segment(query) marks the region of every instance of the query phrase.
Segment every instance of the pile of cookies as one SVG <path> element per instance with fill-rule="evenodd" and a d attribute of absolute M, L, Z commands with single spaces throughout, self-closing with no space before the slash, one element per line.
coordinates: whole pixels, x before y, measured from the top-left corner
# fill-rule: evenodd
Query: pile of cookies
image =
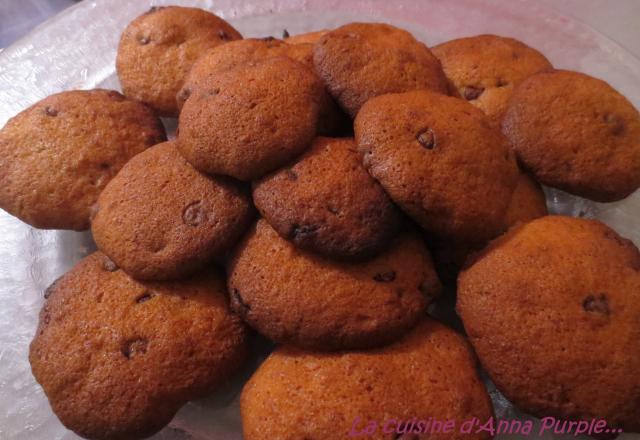
<path fill-rule="evenodd" d="M 486 430 L 434 432 L 430 421 L 477 422 L 476 428 L 494 417 L 491 400 L 477 370 L 480 364 L 501 392 L 525 413 L 569 420 L 605 419 L 600 436 L 640 431 L 640 252 L 632 243 L 598 221 L 548 215 L 542 184 L 603 203 L 623 199 L 640 187 L 640 116 L 631 103 L 606 83 L 581 73 L 554 69 L 544 55 L 514 39 L 491 35 L 456 39 L 430 49 L 406 31 L 382 23 L 351 23 L 335 29 L 282 38 L 245 39 L 228 23 L 205 10 L 181 7 L 153 8 L 130 23 L 121 36 L 116 63 L 123 94 L 108 90 L 66 91 L 44 99 L 12 118 L 0 132 L 0 207 L 36 228 L 91 230 L 99 251 L 85 258 L 47 289 L 38 328 L 30 348 L 31 369 L 64 426 L 91 440 L 146 438 L 166 425 L 185 402 L 210 394 L 243 366 L 258 333 L 279 345 L 246 384 L 240 398 L 244 439 L 342 439 L 359 432 L 373 439 L 492 438 Z M 428 316 L 429 305 L 455 296 L 465 335 Z M 168 140 L 160 116 L 179 118 L 176 139 Z"/>

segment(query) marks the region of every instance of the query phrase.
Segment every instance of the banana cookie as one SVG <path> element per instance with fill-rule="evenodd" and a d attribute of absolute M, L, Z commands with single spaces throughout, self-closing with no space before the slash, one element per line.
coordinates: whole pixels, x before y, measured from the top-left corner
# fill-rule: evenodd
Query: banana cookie
<path fill-rule="evenodd" d="M 121 35 L 116 61 L 117 73 L 125 95 L 147 103 L 163 116 L 177 116 L 178 111 L 176 96 L 186 76 L 196 59 L 209 49 L 227 42 L 243 38 L 239 32 L 222 19 L 203 9 L 175 6 L 154 7 L 131 22 Z"/>
<path fill-rule="evenodd" d="M 576 72 L 557 70 L 532 75 L 516 88 L 502 122 L 502 129 L 515 151 L 522 166 L 532 173 L 540 183 L 563 190 L 576 195 L 601 202 L 611 202 L 625 198 L 640 187 L 640 114 L 628 100 L 604 81 Z"/>
<path fill-rule="evenodd" d="M 420 89 L 430 89 L 444 94 L 448 94 L 448 84 L 439 61 L 424 44 L 416 40 L 409 32 L 387 24 L 377 23 L 351 23 L 331 31 L 322 36 L 315 46 L 314 53 L 314 61 L 317 71 L 324 81 L 330 93 L 350 116 L 354 117 L 365 102 L 372 97 L 389 93 L 396 93 Z"/>
<path fill-rule="evenodd" d="M 316 138 L 309 149 L 294 163 L 254 183 L 253 196 L 254 203 L 262 215 L 279 234 L 301 248 L 330 257 L 344 259 L 362 259 L 376 254 L 386 246 L 401 228 L 401 215 L 382 188 L 367 172 L 361 163 L 352 138 Z"/>
<path fill-rule="evenodd" d="M 232 307 L 249 325 L 276 342 L 324 350 L 358 348 L 382 345 L 396 339 L 413 327 L 425 313 L 425 309 L 431 299 L 440 294 L 440 285 L 432 265 L 430 257 L 420 237 L 413 235 L 406 235 L 398 240 L 385 252 L 373 259 L 362 263 L 337 263 L 300 250 L 277 234 L 264 220 L 260 220 L 239 246 L 228 267 L 228 285 Z"/>
<path fill-rule="evenodd" d="M 506 109 L 508 100 L 516 86 L 533 74 L 552 68 L 551 64 L 543 54 L 516 39 L 493 35 L 479 35 L 471 37 L 457 39 L 446 42 L 432 48 L 432 52 L 440 61 L 446 75 L 461 96 L 484 112 L 496 127 L 500 127 L 500 122 Z"/>
<path fill-rule="evenodd" d="M 225 381 L 243 364 L 247 351 L 247 331 L 238 317 L 230 312 L 225 295 L 224 280 L 221 274 L 209 272 L 178 282 L 139 283 L 130 278 L 103 254 L 97 252 L 84 259 L 48 289 L 37 332 L 31 344 L 29 358 L 33 374 L 44 390 L 54 412 L 65 426 L 83 437 L 102 440 L 135 439 L 149 436 L 168 424 L 180 407 L 189 400 L 204 397 Z"/>
<path fill-rule="evenodd" d="M 611 427 L 629 432 L 640 432 L 640 253 L 634 245 L 600 222 L 562 216 L 546 216 L 512 229 L 471 260 L 458 279 L 458 310 L 468 335 L 484 367 L 500 391 L 520 409 L 537 417 L 551 416 L 568 420 L 605 419 Z"/>
<path fill-rule="evenodd" d="M 174 142 L 166 142 L 150 149 L 132 159 L 110 183 L 99 197 L 92 223 L 92 231 L 97 247 L 135 279 L 174 279 L 193 273 L 215 257 L 221 258 L 235 243 L 250 224 L 253 216 L 249 195 L 245 194 L 229 179 L 202 174 L 189 165 L 177 151 Z"/>
<path fill-rule="evenodd" d="M 207 87 L 194 92 L 185 103 L 179 118 L 178 146 L 180 151 L 193 166 L 204 172 L 231 176 L 241 180 L 254 180 L 283 165 L 307 149 L 316 133 L 320 104 L 324 90 L 321 82 L 315 74 L 302 64 L 287 57 L 277 57 L 236 69 L 225 70 L 208 82 Z"/>
<path fill-rule="evenodd" d="M 68 91 L 52 95 L 36 103 L 9 120 L 0 133 L 0 207 L 35 228 L 84 230 L 89 227 L 90 208 L 96 201 L 101 191 L 129 159 L 153 145 L 166 140 L 165 130 L 159 118 L 144 104 L 128 99 L 116 91 L 96 89 L 85 91 Z"/>
<path fill-rule="evenodd" d="M 439 237 L 470 243 L 481 243 L 499 234 L 503 230 L 505 214 L 518 179 L 518 169 L 513 155 L 501 133 L 490 125 L 489 120 L 481 111 L 462 100 L 425 90 L 396 94 L 389 94 L 374 98 L 365 104 L 355 120 L 354 128 L 356 141 L 365 166 L 373 177 L 382 185 L 393 200 L 428 232 Z"/>
<path fill-rule="evenodd" d="M 364 438 L 377 440 L 400 439 L 424 439 L 475 440 L 492 438 L 486 433 L 460 433 L 462 424 L 475 418 L 482 424 L 493 416 L 490 398 L 476 371 L 476 360 L 466 341 L 457 333 L 434 320 L 424 319 L 414 330 L 392 345 L 374 350 L 331 353 L 313 353 L 289 347 L 279 348 L 261 365 L 243 389 L 240 401 L 244 440 L 279 439 L 341 439 Z M 438 432 L 433 420 L 450 422 L 456 426 L 450 433 Z"/>

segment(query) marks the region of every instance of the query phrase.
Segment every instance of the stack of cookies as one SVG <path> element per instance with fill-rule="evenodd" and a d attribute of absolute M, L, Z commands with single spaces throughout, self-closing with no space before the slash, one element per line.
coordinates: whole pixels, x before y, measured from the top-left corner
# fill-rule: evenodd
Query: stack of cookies
<path fill-rule="evenodd" d="M 67 91 L 46 98 L 11 119 L 0 133 L 0 207 L 36 228 L 91 230 L 98 249 L 48 288 L 30 353 L 32 371 L 64 426 L 89 439 L 135 439 L 152 435 L 168 423 L 183 404 L 211 393 L 240 369 L 251 350 L 254 331 L 278 345 L 245 386 L 240 399 L 244 439 L 340 439 L 359 434 L 375 439 L 492 438 L 486 429 L 459 430 L 469 419 L 477 429 L 495 417 L 490 399 L 477 368 L 481 365 L 500 391 L 521 410 L 537 417 L 607 421 L 597 435 L 610 436 L 622 431 L 640 432 L 640 252 L 632 243 L 598 221 L 548 215 L 542 184 L 603 203 L 621 200 L 640 187 L 640 116 L 631 103 L 606 83 L 581 73 L 554 69 L 543 54 L 515 39 L 491 35 L 455 39 L 430 49 L 404 30 L 383 23 L 360 23 L 284 38 L 245 39 L 228 23 L 205 10 L 181 7 L 153 8 L 130 23 L 121 36 L 116 63 L 123 94 L 108 90 Z M 459 332 L 428 316 L 431 303 L 451 303 L 454 296 L 463 327 Z M 179 118 L 176 138 L 168 141 L 160 116 Z M 434 431 L 434 421 L 452 421 L 453 431 Z"/>

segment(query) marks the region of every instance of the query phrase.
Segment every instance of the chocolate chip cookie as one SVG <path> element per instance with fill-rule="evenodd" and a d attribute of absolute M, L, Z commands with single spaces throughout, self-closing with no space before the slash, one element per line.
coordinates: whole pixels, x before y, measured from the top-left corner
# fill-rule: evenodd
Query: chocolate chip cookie
<path fill-rule="evenodd" d="M 174 279 L 193 273 L 215 257 L 221 258 L 236 242 L 253 219 L 250 198 L 228 179 L 202 174 L 189 165 L 178 152 L 173 141 L 155 146 L 132 159 L 110 183 L 99 197 L 92 225 L 93 236 L 98 247 L 130 275 L 137 279 Z"/>
<path fill-rule="evenodd" d="M 508 399 L 523 411 L 538 417 L 550 416 L 570 420 L 605 419 L 611 427 L 633 432 L 640 432 L 640 365 L 640 253 L 634 245 L 600 222 L 562 216 L 547 216 L 513 228 L 474 258 L 458 279 L 458 310 L 470 339 L 483 365 L 496 385 Z"/>
<path fill-rule="evenodd" d="M 560 70 L 538 73 L 528 78 L 515 90 L 502 123 L 502 129 L 513 147 L 522 166 L 528 170 L 543 184 L 557 188 L 579 196 L 601 202 L 611 202 L 625 198 L 640 187 L 640 114 L 628 100 L 605 82 L 581 73 Z"/>
<path fill-rule="evenodd" d="M 125 95 L 146 103 L 152 107 L 163 116 L 177 116 L 176 94 L 180 89 L 186 76 L 196 59 L 209 49 L 227 42 L 242 38 L 239 32 L 224 20 L 209 12 L 201 9 L 176 6 L 152 7 L 148 12 L 138 17 L 129 24 L 122 34 L 118 48 L 116 63 L 117 73 Z"/>
<path fill-rule="evenodd" d="M 393 341 L 413 327 L 424 314 L 426 306 L 440 291 L 440 284 L 432 266 L 430 257 L 420 237 L 415 235 L 406 235 L 399 239 L 385 252 L 373 259 L 362 263 L 337 263 L 300 250 L 277 234 L 264 220 L 260 220 L 239 246 L 228 267 L 228 285 L 233 309 L 251 326 L 274 341 L 321 350 L 331 350 L 377 346 Z"/>
<path fill-rule="evenodd" d="M 9 120 L 0 133 L 0 207 L 35 228 L 84 230 L 89 227 L 90 207 L 94 204 L 102 190 L 129 159 L 153 145 L 167 139 L 161 122 L 147 106 L 127 98 L 115 91 L 97 89 L 86 91 L 68 91 L 52 95 L 36 103 Z"/>
<path fill-rule="evenodd" d="M 346 259 L 361 259 L 375 255 L 387 245 L 400 229 L 401 215 L 382 188 L 367 172 L 362 165 L 352 138 L 316 138 L 309 149 L 294 163 L 254 183 L 253 196 L 254 203 L 263 216 L 279 234 L 301 248 L 333 258 Z"/>
<path fill-rule="evenodd" d="M 397 439 L 489 439 L 493 437 L 486 432 L 464 434 L 460 432 L 462 424 L 474 418 L 482 425 L 494 414 L 487 390 L 478 376 L 474 356 L 465 340 L 459 335 L 438 322 L 429 319 L 423 321 L 411 332 L 399 341 L 390 346 L 374 350 L 333 353 L 313 353 L 289 347 L 279 348 L 263 363 L 244 387 L 240 401 L 244 439 L 251 440 L 270 438 L 311 439 L 340 439 L 363 438 L 380 440 Z M 431 420 L 446 421 L 451 420 L 455 427 L 450 434 L 431 434 Z"/>
<path fill-rule="evenodd" d="M 516 39 L 494 35 L 480 35 L 448 41 L 432 48 L 432 52 L 440 61 L 446 75 L 462 97 L 483 111 L 497 128 L 499 127 L 509 99 L 515 87 L 528 77 L 536 73 L 552 68 L 551 64 L 543 54 Z"/>
<path fill-rule="evenodd" d="M 447 80 L 437 59 L 425 45 L 417 40 L 408 32 L 387 24 L 377 23 L 351 23 L 331 31 L 322 36 L 315 46 L 314 53 L 314 61 L 317 71 L 324 81 L 330 93 L 348 114 L 354 117 L 365 102 L 373 97 L 389 93 L 397 93 L 420 89 L 428 89 L 446 94 L 448 90 Z"/>
<path fill-rule="evenodd" d="M 222 274 L 210 271 L 180 282 L 138 282 L 129 277 L 104 255 L 98 252 L 84 259 L 47 290 L 47 299 L 40 314 L 40 323 L 30 348 L 29 358 L 33 374 L 44 390 L 55 413 L 66 427 L 84 437 L 94 439 L 132 439 L 150 436 L 168 423 L 183 404 L 190 400 L 203 397 L 214 390 L 242 365 L 247 351 L 247 333 L 239 318 L 228 310 Z"/>
<path fill-rule="evenodd" d="M 278 57 L 222 72 L 209 81 L 207 87 L 194 92 L 185 103 L 180 116 L 178 142 L 179 150 L 194 167 L 204 172 L 231 176 L 244 181 L 256 179 L 288 162 L 307 149 L 316 133 L 320 104 L 324 90 L 319 78 L 302 64 L 287 57 Z"/>
<path fill-rule="evenodd" d="M 499 234 L 503 230 L 505 214 L 517 181 L 518 171 L 514 157 L 501 133 L 490 124 L 486 116 L 478 109 L 462 100 L 425 90 L 379 96 L 368 101 L 359 112 L 354 125 L 355 137 L 366 168 L 375 179 L 379 181 L 393 200 L 428 232 L 437 236 L 469 243 L 481 243 Z"/>

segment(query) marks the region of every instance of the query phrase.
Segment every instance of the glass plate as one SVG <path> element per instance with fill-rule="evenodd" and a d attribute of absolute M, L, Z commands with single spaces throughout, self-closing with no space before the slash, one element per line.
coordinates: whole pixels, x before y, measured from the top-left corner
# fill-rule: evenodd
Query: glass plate
<path fill-rule="evenodd" d="M 410 30 L 418 38 L 431 45 L 454 38 L 482 33 L 495 33 L 519 38 L 542 51 L 556 67 L 578 70 L 606 79 L 640 108 L 640 62 L 620 46 L 585 25 L 534 2 L 486 0 L 382 0 L 303 0 L 242 1 L 238 0 L 174 0 L 170 1 L 128 0 L 93 1 L 85 0 L 45 23 L 23 39 L 0 53 L 0 127 L 9 118 L 32 103 L 52 93 L 74 88 L 87 89 L 96 87 L 119 88 L 115 74 L 114 61 L 119 35 L 129 21 L 153 5 L 172 4 L 192 5 L 208 9 L 228 20 L 246 36 L 280 36 L 285 28 L 292 34 L 336 26 L 352 21 L 385 21 Z M 74 439 L 79 438 L 64 428 L 53 414 L 41 389 L 32 378 L 27 358 L 28 346 L 35 330 L 44 289 L 56 278 L 95 248 L 90 234 L 64 231 L 41 231 L 33 229 L 0 211 L 0 438 L 43 440 Z M 243 382 L 264 355 L 264 349 L 239 376 L 212 397 L 185 405 L 169 426 L 153 437 L 157 439 L 193 439 L 236 440 L 241 438 L 237 398 Z M 600 219 L 639 244 L 640 191 L 620 203 L 597 204 L 547 189 L 548 202 L 552 212 Z M 489 384 L 498 417 L 528 419 L 514 408 Z M 640 440 L 639 434 L 624 434 L 621 438 Z M 176 122 L 167 121 L 171 128 Z M 517 438 L 505 435 L 499 438 Z"/>

